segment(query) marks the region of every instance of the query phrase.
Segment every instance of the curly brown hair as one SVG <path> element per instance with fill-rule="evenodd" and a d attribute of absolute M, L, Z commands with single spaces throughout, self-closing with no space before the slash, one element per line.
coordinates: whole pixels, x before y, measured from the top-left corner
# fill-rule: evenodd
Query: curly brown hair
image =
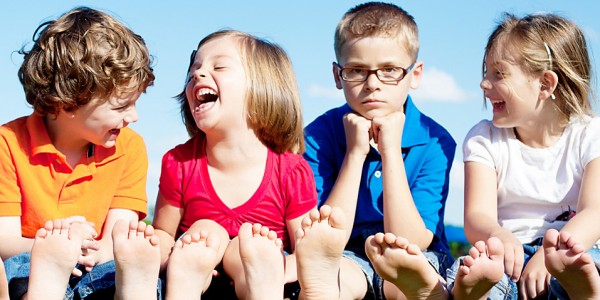
<path fill-rule="evenodd" d="M 24 55 L 24 60 L 18 72 L 18 76 L 23 86 L 27 101 L 37 113 L 44 115 L 57 115 L 61 110 L 72 111 L 86 104 L 94 98 L 105 101 L 115 94 L 133 92 L 145 92 L 146 88 L 153 84 L 154 78 L 151 57 L 143 39 L 121 23 L 106 13 L 86 7 L 78 7 L 67 12 L 55 20 L 42 23 L 34 32 L 32 49 L 28 51 L 22 49 L 18 52 Z"/>

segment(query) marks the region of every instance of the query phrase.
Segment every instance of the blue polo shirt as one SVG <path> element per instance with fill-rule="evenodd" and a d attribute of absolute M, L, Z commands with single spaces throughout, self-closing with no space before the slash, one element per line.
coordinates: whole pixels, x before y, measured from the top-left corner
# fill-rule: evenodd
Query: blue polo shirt
<path fill-rule="evenodd" d="M 456 143 L 446 129 L 419 111 L 409 96 L 406 101 L 404 110 L 406 116 L 401 145 L 408 182 L 415 204 L 427 228 L 434 234 L 434 238 L 428 250 L 450 253 L 444 230 L 444 213 L 449 184 L 449 174 L 456 150 Z M 346 151 L 346 141 L 342 118 L 352 109 L 345 104 L 328 111 L 311 122 L 305 129 L 306 151 L 304 155 L 314 173 L 320 206 L 328 197 L 338 176 Z M 381 154 L 373 146 L 365 160 L 363 167 L 354 224 L 351 237 L 365 240 L 369 235 L 384 231 L 383 223 L 382 166 Z"/>

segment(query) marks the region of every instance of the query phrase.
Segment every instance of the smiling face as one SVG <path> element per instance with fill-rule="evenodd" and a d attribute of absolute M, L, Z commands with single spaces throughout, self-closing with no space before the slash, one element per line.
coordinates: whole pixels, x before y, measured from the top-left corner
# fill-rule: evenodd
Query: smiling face
<path fill-rule="evenodd" d="M 189 79 L 185 92 L 191 114 L 198 128 L 205 133 L 215 130 L 223 130 L 229 128 L 239 128 L 246 125 L 245 108 L 245 94 L 246 76 L 241 54 L 239 37 L 229 36 L 222 36 L 202 44 L 196 54 L 188 75 Z"/>
<path fill-rule="evenodd" d="M 409 88 L 417 88 L 419 83 L 423 64 L 419 62 L 415 63 L 402 43 L 398 39 L 386 37 L 375 36 L 354 39 L 349 41 L 342 47 L 339 64 L 345 68 L 353 67 L 358 68 L 373 69 L 396 67 L 408 68 L 412 63 L 416 64 L 400 82 L 382 83 L 375 74 L 371 74 L 365 82 L 351 82 L 343 81 L 339 75 L 339 67 L 334 64 L 333 71 L 337 88 L 343 89 L 347 103 L 357 113 L 368 119 L 385 116 L 396 111 L 402 111 L 408 95 Z"/>
<path fill-rule="evenodd" d="M 79 138 L 85 141 L 85 145 L 89 142 L 107 148 L 113 147 L 119 134 L 121 129 L 138 120 L 138 116 L 136 108 L 136 104 L 141 92 L 134 92 L 115 95 L 105 102 L 98 99 L 94 99 L 84 106 L 70 113 L 64 112 L 67 115 L 71 115 L 69 123 L 70 136 Z"/>
<path fill-rule="evenodd" d="M 498 127 L 509 128 L 522 126 L 542 117 L 543 106 L 545 103 L 540 100 L 540 93 L 542 86 L 540 78 L 527 73 L 519 66 L 518 59 L 509 53 L 511 51 L 506 50 L 494 51 L 492 55 L 488 55 L 485 60 L 485 72 L 484 77 L 480 85 L 484 92 L 485 96 L 490 102 L 493 107 L 493 124 Z"/>

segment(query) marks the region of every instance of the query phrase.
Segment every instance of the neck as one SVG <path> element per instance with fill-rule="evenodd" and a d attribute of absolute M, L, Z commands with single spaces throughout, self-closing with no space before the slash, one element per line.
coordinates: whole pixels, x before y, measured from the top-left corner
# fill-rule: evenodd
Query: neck
<path fill-rule="evenodd" d="M 211 135 L 206 135 L 206 153 L 209 165 L 216 168 L 222 169 L 231 168 L 236 168 L 248 164 L 254 164 L 257 160 L 262 161 L 266 160 L 267 148 L 258 138 L 250 128 L 248 131 L 242 131 L 234 134 L 217 136 Z"/>
<path fill-rule="evenodd" d="M 514 127 L 515 136 L 524 144 L 533 148 L 544 148 L 552 146 L 559 140 L 568 124 L 568 120 L 565 118 L 559 118 L 548 121 L 540 120 L 530 122 L 527 126 Z"/>

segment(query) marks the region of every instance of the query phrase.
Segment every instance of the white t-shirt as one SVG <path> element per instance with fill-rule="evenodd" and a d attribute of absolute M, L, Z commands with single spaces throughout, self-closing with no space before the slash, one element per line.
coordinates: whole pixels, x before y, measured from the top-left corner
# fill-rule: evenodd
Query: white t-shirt
<path fill-rule="evenodd" d="M 497 175 L 498 197 L 498 221 L 501 226 L 513 232 L 522 243 L 529 243 L 543 236 L 546 230 L 551 228 L 560 229 L 567 223 L 569 212 L 576 211 L 579 192 L 584 169 L 589 162 L 600 156 L 600 117 L 572 117 L 558 143 L 546 148 L 532 148 L 525 145 L 517 139 L 512 128 L 497 128 L 488 120 L 481 121 L 470 130 L 463 145 L 464 162 L 478 162 L 493 168 Z"/>

